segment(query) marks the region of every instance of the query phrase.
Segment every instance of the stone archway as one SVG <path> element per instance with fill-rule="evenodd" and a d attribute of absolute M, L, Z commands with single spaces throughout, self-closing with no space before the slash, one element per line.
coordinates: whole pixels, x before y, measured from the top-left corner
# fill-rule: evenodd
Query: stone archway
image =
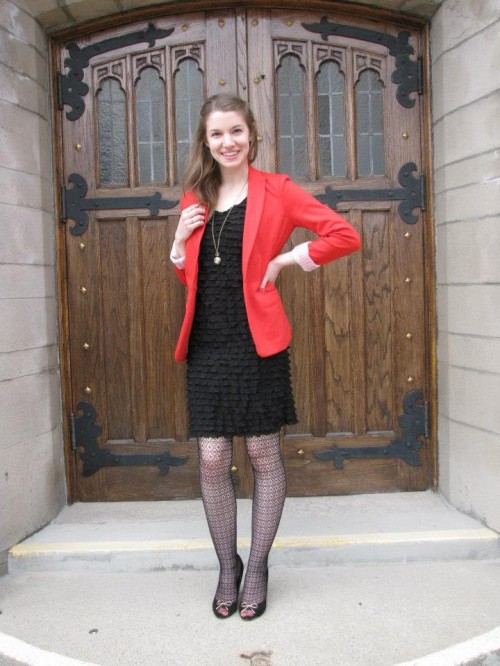
<path fill-rule="evenodd" d="M 85 22 L 101 18 L 115 16 L 134 9 L 144 9 L 145 5 L 149 7 L 158 5 L 174 4 L 176 0 L 167 1 L 163 0 L 150 0 L 146 3 L 141 0 L 109 0 L 105 3 L 94 0 L 47 0 L 41 4 L 38 0 L 26 0 L 32 15 L 46 31 L 52 32 L 56 30 L 73 27 Z M 443 0 L 363 0 L 357 4 L 402 12 L 410 15 L 431 18 Z M 186 5 L 210 5 L 210 2 L 198 3 L 183 3 L 185 11 L 187 9 Z M 333 2 L 329 4 L 340 6 L 346 2 L 353 4 L 354 0 L 346 0 L 342 2 Z"/>

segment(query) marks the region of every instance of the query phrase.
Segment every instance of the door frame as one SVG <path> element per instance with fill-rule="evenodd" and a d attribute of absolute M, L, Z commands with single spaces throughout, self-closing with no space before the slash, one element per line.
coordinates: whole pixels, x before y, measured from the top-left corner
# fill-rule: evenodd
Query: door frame
<path fill-rule="evenodd" d="M 63 182 L 62 175 L 63 154 L 61 116 L 57 102 L 57 76 L 60 48 L 63 43 L 116 26 L 175 14 L 218 9 L 222 11 L 250 8 L 248 1 L 234 0 L 222 9 L 220 0 L 190 0 L 181 4 L 181 0 L 172 0 L 169 4 L 132 10 L 124 15 L 115 14 L 88 22 L 77 27 L 58 31 L 49 37 L 49 50 L 50 102 L 52 118 L 52 148 L 53 170 L 58 316 L 58 344 L 60 363 L 63 445 L 67 487 L 67 502 L 72 503 L 77 499 L 75 495 L 77 466 L 72 464 L 71 427 L 69 416 L 73 409 L 71 394 L 71 366 L 68 340 L 69 330 L 67 278 L 67 263 L 64 226 L 61 222 L 62 212 L 60 189 Z M 389 21 L 404 28 L 420 31 L 422 37 L 424 89 L 421 135 L 422 139 L 422 169 L 426 177 L 426 208 L 423 220 L 423 230 L 425 322 L 425 344 L 428 351 L 425 361 L 427 385 L 423 387 L 429 403 L 429 438 L 426 443 L 430 450 L 432 465 L 431 489 L 436 490 L 438 477 L 437 408 L 437 329 L 435 228 L 433 210 L 433 179 L 431 93 L 430 22 L 426 19 L 404 15 L 394 11 L 358 5 L 349 2 L 318 0 L 307 0 L 307 10 L 329 13 L 345 13 L 361 19 Z M 287 0 L 253 0 L 251 8 L 286 9 L 299 12 L 305 6 Z"/>

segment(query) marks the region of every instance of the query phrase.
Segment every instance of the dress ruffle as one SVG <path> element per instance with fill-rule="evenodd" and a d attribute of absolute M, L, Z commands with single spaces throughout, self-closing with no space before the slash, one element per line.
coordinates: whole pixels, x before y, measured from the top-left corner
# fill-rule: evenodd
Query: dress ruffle
<path fill-rule="evenodd" d="M 246 201 L 232 208 L 222 231 L 219 248 L 222 264 L 214 265 L 215 252 L 212 231 L 212 220 L 207 223 L 200 247 L 197 299 L 194 320 L 189 343 L 187 382 L 191 436 L 225 436 L 266 434 L 279 430 L 282 426 L 297 423 L 291 382 L 289 352 L 285 350 L 269 357 L 262 358 L 257 355 L 249 327 L 244 303 L 241 261 L 243 230 Z M 216 241 L 227 212 L 216 213 L 213 221 Z"/>

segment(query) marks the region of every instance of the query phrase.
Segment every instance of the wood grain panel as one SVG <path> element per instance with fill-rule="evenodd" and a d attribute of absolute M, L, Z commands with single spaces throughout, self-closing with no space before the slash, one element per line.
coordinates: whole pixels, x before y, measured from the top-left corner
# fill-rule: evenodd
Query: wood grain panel
<path fill-rule="evenodd" d="M 265 9 L 249 9 L 247 13 L 248 53 L 248 80 L 249 102 L 256 115 L 257 124 L 260 140 L 258 157 L 255 163 L 256 168 L 275 172 L 277 163 L 276 146 L 276 128 L 274 84 L 273 47 L 270 29 L 270 11 Z"/>
<path fill-rule="evenodd" d="M 98 222 L 99 231 L 100 261 L 99 271 L 102 311 L 102 318 L 94 324 L 102 327 L 102 334 L 106 391 L 106 408 L 108 420 L 108 437 L 113 439 L 132 438 L 132 401 L 130 379 L 130 363 L 131 355 L 129 329 L 129 306 L 127 270 L 127 241 L 125 220 Z"/>
<path fill-rule="evenodd" d="M 366 431 L 382 431 L 391 429 L 393 422 L 393 408 L 391 392 L 392 380 L 392 329 L 391 322 L 393 314 L 392 308 L 391 257 L 389 221 L 387 212 L 367 212 L 363 215 L 364 245 L 365 306 L 366 332 L 365 340 L 367 381 L 366 386 Z"/>
<path fill-rule="evenodd" d="M 342 438 L 316 438 L 313 442 L 308 438 L 295 437 L 286 439 L 284 450 L 284 456 L 287 473 L 287 492 L 289 496 L 306 496 L 330 494 L 352 494 L 362 492 L 379 492 L 382 485 L 386 492 L 401 489 L 398 476 L 398 464 L 396 460 L 346 460 L 343 469 L 337 470 L 332 462 L 321 461 L 314 456 L 315 451 L 330 448 L 334 444 L 346 445 Z M 366 439 L 360 438 L 351 444 L 366 445 Z"/>
<path fill-rule="evenodd" d="M 209 45 L 206 52 L 207 72 L 207 92 L 208 96 L 218 93 L 225 92 L 235 93 L 238 89 L 237 76 L 236 19 L 233 8 L 222 9 L 206 13 L 206 38 Z"/>
<path fill-rule="evenodd" d="M 106 489 L 106 494 L 101 498 L 111 501 L 163 500 L 188 499 L 200 495 L 198 469 L 198 459 L 196 443 L 162 440 L 148 442 L 146 447 L 144 443 L 124 442 L 111 442 L 106 445 L 116 453 L 135 454 L 149 454 L 160 453 L 168 449 L 172 456 L 189 457 L 188 461 L 184 464 L 177 466 L 171 466 L 166 475 L 160 475 L 157 467 L 147 466 L 106 468 L 97 473 L 103 477 L 103 484 Z"/>
<path fill-rule="evenodd" d="M 127 232 L 127 265 L 129 313 L 130 380 L 132 396 L 132 409 L 131 413 L 133 438 L 137 441 L 146 441 L 148 429 L 147 416 L 148 395 L 144 389 L 147 379 L 144 361 L 144 351 L 147 343 L 144 330 L 143 301 L 143 278 L 142 253 L 140 231 L 140 226 L 134 216 L 126 218 Z"/>
<path fill-rule="evenodd" d="M 323 307 L 325 319 L 325 368 L 326 400 L 325 407 L 328 432 L 354 432 L 354 405 L 355 393 L 353 389 L 353 362 L 354 358 L 352 340 L 357 325 L 353 319 L 352 302 L 353 282 L 351 278 L 352 260 L 347 258 L 324 267 L 324 298 Z"/>
<path fill-rule="evenodd" d="M 166 356 L 170 346 L 168 332 L 172 325 L 170 314 L 170 298 L 167 273 L 168 265 L 167 225 L 157 220 L 144 220 L 141 225 L 142 262 L 144 278 L 143 295 L 146 346 L 144 352 L 147 378 L 146 393 L 148 397 L 148 439 L 163 438 L 174 438 L 176 430 L 174 402 L 172 396 L 175 389 L 171 384 L 167 371 Z"/>

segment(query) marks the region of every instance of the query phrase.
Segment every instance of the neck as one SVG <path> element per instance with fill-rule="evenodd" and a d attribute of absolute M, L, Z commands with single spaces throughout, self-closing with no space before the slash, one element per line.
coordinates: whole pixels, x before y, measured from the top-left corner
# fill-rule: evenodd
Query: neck
<path fill-rule="evenodd" d="M 237 170 L 229 169 L 221 169 L 221 173 L 222 185 L 229 188 L 237 186 L 239 184 L 243 184 L 248 178 L 248 164 L 246 164 Z"/>

